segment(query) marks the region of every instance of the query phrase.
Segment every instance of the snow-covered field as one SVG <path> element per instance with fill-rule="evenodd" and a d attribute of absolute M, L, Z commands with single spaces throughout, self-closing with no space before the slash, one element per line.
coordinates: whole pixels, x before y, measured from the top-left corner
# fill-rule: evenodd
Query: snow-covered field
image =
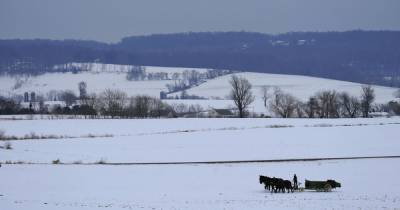
<path fill-rule="evenodd" d="M 400 125 L 400 118 L 373 118 L 371 119 L 225 119 L 163 119 L 141 120 L 8 120 L 0 121 L 0 130 L 4 131 L 6 136 L 24 137 L 33 133 L 38 136 L 54 136 L 61 139 L 33 140 L 24 140 L 10 141 L 15 149 L 3 151 L 0 157 L 0 161 L 17 161 L 48 163 L 59 158 L 63 162 L 70 163 L 76 161 L 87 163 L 92 163 L 102 159 L 108 162 L 162 162 L 185 161 L 221 161 L 278 159 L 297 158 L 339 157 L 360 156 L 399 155 L 400 145 L 397 136 Z"/>
<path fill-rule="evenodd" d="M 171 105 L 184 104 L 188 106 L 192 106 L 190 105 L 196 106 L 198 105 L 204 109 L 202 110 L 221 109 L 234 109 L 235 105 L 233 101 L 231 100 L 220 100 L 222 99 L 216 100 L 214 99 L 200 100 L 180 99 L 170 99 L 166 100 L 162 100 L 163 102 L 168 104 Z M 258 111 L 262 113 L 265 109 L 264 107 L 260 107 Z"/>
<path fill-rule="evenodd" d="M 60 139 L 32 140 L 11 140 L 12 150 L 0 149 L 0 162 L 18 162 L 26 164 L 2 164 L 0 171 L 0 209 L 52 209 L 239 209 L 400 209 L 400 183 L 397 178 L 400 171 L 400 159 L 395 158 L 255 163 L 191 164 L 166 165 L 162 164 L 144 165 L 106 165 L 112 163 L 143 163 L 266 160 L 379 156 L 399 156 L 400 146 L 398 135 L 400 128 L 400 118 L 373 118 L 369 119 L 162 119 L 140 120 L 0 120 L 0 130 L 4 131 L 4 136 L 56 136 Z M 309 191 L 301 192 L 272 194 L 264 189 L 258 182 L 259 174 L 290 179 L 295 172 L 298 176 L 299 181 L 304 184 L 304 179 L 315 180 L 334 179 L 342 183 L 342 188 L 326 193 Z M 67 164 L 50 164 L 57 159 Z M 107 164 L 84 164 L 95 163 L 101 159 Z"/>
<path fill-rule="evenodd" d="M 287 163 L 242 164 L 204 165 L 157 165 L 145 166 L 65 165 L 6 165 L 1 168 L 0 208 L 9 210 L 16 209 L 32 210 L 37 209 L 138 209 L 206 209 L 210 210 L 229 209 L 307 209 L 400 209 L 400 184 L 398 180 L 398 174 L 400 170 L 400 159 L 363 160 L 324 161 Z M 262 174 L 281 177 L 289 179 L 295 172 L 298 176 L 300 182 L 304 183 L 305 178 L 313 180 L 322 180 L 333 178 L 341 182 L 342 186 L 330 193 L 304 192 L 270 194 L 258 182 L 258 175 Z"/>

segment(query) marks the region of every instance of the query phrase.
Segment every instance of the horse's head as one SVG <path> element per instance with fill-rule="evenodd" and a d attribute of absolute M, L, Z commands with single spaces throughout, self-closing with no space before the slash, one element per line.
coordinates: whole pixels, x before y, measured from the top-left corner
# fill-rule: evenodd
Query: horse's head
<path fill-rule="evenodd" d="M 260 184 L 265 183 L 268 181 L 269 177 L 268 176 L 264 176 L 260 175 L 259 178 L 259 180 Z"/>
<path fill-rule="evenodd" d="M 327 180 L 328 183 L 334 188 L 340 188 L 341 187 L 341 183 L 337 182 L 334 180 Z"/>
<path fill-rule="evenodd" d="M 341 182 L 340 184 L 338 181 L 336 186 L 340 188 L 341 186 Z"/>

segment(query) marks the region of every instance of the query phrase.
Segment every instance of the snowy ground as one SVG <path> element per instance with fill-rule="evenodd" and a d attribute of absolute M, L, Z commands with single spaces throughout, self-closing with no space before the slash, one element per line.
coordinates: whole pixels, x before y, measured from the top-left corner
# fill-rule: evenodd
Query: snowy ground
<path fill-rule="evenodd" d="M 400 158 L 296 162 L 221 164 L 146 165 L 89 165 L 77 163 L 93 163 L 101 159 L 109 163 L 170 162 L 258 160 L 301 158 L 322 158 L 374 156 L 400 156 L 400 142 L 397 135 L 400 128 L 400 118 L 374 118 L 372 119 L 165 119 L 143 120 L 0 120 L 0 130 L 5 131 L 5 135 L 24 136 L 34 132 L 38 135 L 58 135 L 62 139 L 32 140 L 21 140 L 11 141 L 13 150 L 0 149 L 0 162 L 10 161 L 14 162 L 21 161 L 34 164 L 2 164 L 0 171 L 0 208 L 9 210 L 18 209 L 113 209 L 400 209 L 400 184 L 397 179 L 400 169 Z M 304 179 L 317 180 L 334 179 L 342 183 L 342 187 L 330 193 L 298 192 L 291 194 L 272 194 L 264 190 L 258 182 L 258 175 L 262 174 L 290 179 L 295 172 L 302 183 Z M 64 163 L 76 163 L 70 165 L 54 165 L 50 163 L 58 158 Z M 105 134 L 112 135 L 108 137 L 101 137 Z M 92 137 L 84 137 L 90 133 Z"/>
<path fill-rule="evenodd" d="M 163 162 L 186 161 L 218 161 L 257 160 L 301 158 L 340 157 L 360 156 L 399 155 L 400 142 L 396 136 L 400 127 L 400 118 L 376 118 L 374 119 L 259 119 L 170 119 L 136 120 L 10 120 L 0 121 L 0 130 L 5 131 L 5 135 L 21 137 L 28 136 L 33 132 L 38 136 L 58 135 L 61 139 L 33 140 L 23 140 L 11 141 L 14 150 L 3 150 L 0 158 L 0 162 L 15 161 L 50 163 L 54 160 L 59 159 L 63 162 L 68 163 L 79 161 L 86 163 L 92 163 L 102 159 L 110 163 L 115 162 Z"/>
<path fill-rule="evenodd" d="M 400 184 L 397 180 L 400 169 L 400 159 L 386 159 L 384 160 L 361 160 L 255 164 L 194 165 L 162 166 L 92 166 L 76 165 L 72 166 L 58 165 L 6 165 L 1 168 L 0 179 L 2 180 L 0 190 L 0 208 L 9 210 L 20 209 L 120 209 L 279 209 L 400 209 Z M 297 192 L 289 194 L 272 194 L 264 190 L 258 182 L 258 175 L 262 174 L 281 177 L 289 179 L 295 172 L 298 176 L 301 183 L 305 178 L 313 180 L 322 180 L 333 178 L 342 183 L 342 187 L 329 193 L 307 192 Z"/>
<path fill-rule="evenodd" d="M 197 105 L 201 106 L 204 110 L 219 109 L 235 109 L 235 105 L 233 101 L 231 100 L 216 100 L 214 99 L 202 100 L 176 99 L 170 99 L 166 100 L 162 100 L 163 102 L 168 104 L 171 105 L 184 104 L 188 106 L 192 106 L 191 105 L 195 106 Z M 263 112 L 265 109 L 265 107 L 258 109 L 259 112 Z"/>

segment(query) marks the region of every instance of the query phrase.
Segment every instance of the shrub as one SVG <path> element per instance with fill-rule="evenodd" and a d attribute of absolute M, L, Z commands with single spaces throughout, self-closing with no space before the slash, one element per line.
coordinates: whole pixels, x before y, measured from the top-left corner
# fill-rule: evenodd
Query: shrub
<path fill-rule="evenodd" d="M 11 150 L 12 148 L 12 146 L 10 142 L 8 141 L 7 140 L 4 144 L 4 149 Z"/>
<path fill-rule="evenodd" d="M 5 137 L 5 131 L 1 130 L 0 131 L 0 140 L 5 140 L 6 135 Z"/>
<path fill-rule="evenodd" d="M 60 164 L 61 163 L 60 159 L 55 159 L 57 160 L 53 160 L 52 163 L 53 164 Z"/>
<path fill-rule="evenodd" d="M 102 158 L 100 160 L 95 163 L 97 164 L 106 164 L 106 160 Z"/>

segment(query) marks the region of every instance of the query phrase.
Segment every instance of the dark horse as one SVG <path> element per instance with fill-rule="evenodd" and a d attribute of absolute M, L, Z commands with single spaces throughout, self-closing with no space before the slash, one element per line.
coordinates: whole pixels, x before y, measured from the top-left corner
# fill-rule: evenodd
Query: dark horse
<path fill-rule="evenodd" d="M 264 188 L 270 190 L 272 194 L 272 192 L 278 193 L 276 192 L 282 192 L 284 193 L 285 191 L 290 192 L 290 191 L 293 192 L 293 187 L 291 181 L 287 180 L 284 180 L 280 178 L 274 178 L 276 177 L 271 178 L 267 176 L 264 176 L 260 175 L 259 178 L 259 183 L 262 184 L 264 183 Z"/>
<path fill-rule="evenodd" d="M 274 193 L 281 192 L 285 192 L 284 180 L 280 178 L 275 178 L 274 176 L 271 180 L 272 187 L 272 191 L 270 192 L 276 192 Z"/>
<path fill-rule="evenodd" d="M 260 175 L 259 178 L 259 182 L 260 184 L 264 183 L 265 186 L 263 187 L 266 189 L 271 190 L 272 185 L 271 178 L 267 176 L 264 176 Z"/>
<path fill-rule="evenodd" d="M 293 192 L 294 190 L 293 186 L 292 185 L 291 181 L 287 180 L 285 180 L 283 181 L 284 187 L 287 191 L 289 194 L 289 192 Z"/>

